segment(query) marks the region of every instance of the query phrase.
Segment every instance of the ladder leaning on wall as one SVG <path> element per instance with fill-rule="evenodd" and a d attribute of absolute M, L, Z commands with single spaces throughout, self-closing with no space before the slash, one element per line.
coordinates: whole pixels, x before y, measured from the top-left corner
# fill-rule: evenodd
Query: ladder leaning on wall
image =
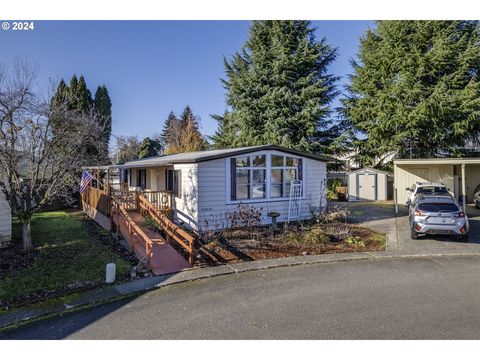
<path fill-rule="evenodd" d="M 290 221 L 299 220 L 300 218 L 301 201 L 302 195 L 302 180 L 294 180 L 291 182 L 290 191 L 289 204 L 288 213 L 288 217 L 287 222 L 289 223 Z"/>

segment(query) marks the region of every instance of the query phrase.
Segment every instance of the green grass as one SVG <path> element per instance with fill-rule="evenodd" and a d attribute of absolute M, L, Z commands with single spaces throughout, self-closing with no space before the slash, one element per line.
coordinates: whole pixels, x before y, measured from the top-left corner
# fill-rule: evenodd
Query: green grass
<path fill-rule="evenodd" d="M 7 277 L 0 283 L 0 299 L 11 300 L 31 293 L 62 288 L 78 282 L 91 281 L 100 283 L 104 280 L 106 263 L 115 262 L 118 275 L 126 275 L 131 265 L 111 250 L 109 246 L 104 244 L 99 240 L 89 237 L 80 220 L 63 211 L 37 213 L 32 220 L 32 238 L 37 255 L 32 266 L 21 271 L 13 276 Z M 13 220 L 13 235 L 15 239 L 21 239 L 22 226 L 18 220 Z"/>

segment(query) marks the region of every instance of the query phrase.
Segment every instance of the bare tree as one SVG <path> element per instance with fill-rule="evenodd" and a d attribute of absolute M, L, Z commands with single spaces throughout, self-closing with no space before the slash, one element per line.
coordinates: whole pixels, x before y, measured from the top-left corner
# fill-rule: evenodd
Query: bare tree
<path fill-rule="evenodd" d="M 32 65 L 17 59 L 9 68 L 5 64 L 0 67 L 0 191 L 4 192 L 13 212 L 23 224 L 23 244 L 24 250 L 32 249 L 31 224 L 32 216 L 44 205 L 59 198 L 68 203 L 74 203 L 74 189 L 78 184 L 81 167 L 87 165 L 83 163 L 86 157 L 81 155 L 90 146 L 98 144 L 100 131 L 92 113 L 86 116 L 68 108 L 68 104 L 57 103 L 53 106 L 48 95 L 43 97 L 33 89 L 37 73 Z"/>
<path fill-rule="evenodd" d="M 123 163 L 134 160 L 138 159 L 138 155 L 140 148 L 141 143 L 137 136 L 116 136 L 117 143 L 117 147 L 116 154 L 114 154 L 114 162 L 119 163 Z"/>

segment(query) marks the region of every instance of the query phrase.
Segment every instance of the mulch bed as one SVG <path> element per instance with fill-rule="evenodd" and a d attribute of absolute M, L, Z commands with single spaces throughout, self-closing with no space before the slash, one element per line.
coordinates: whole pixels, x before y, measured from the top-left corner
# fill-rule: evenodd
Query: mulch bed
<path fill-rule="evenodd" d="M 290 240 L 300 238 L 312 229 L 310 228 L 291 228 L 287 231 L 281 230 L 273 239 L 268 228 L 259 228 L 248 230 L 228 230 L 218 234 L 204 241 L 199 251 L 204 262 L 210 265 L 234 262 L 258 260 L 315 254 L 322 254 L 348 252 L 358 252 L 384 250 L 385 246 L 385 235 L 370 229 L 354 225 L 348 225 L 352 228 L 350 236 L 343 239 L 329 234 L 326 240 L 322 240 L 317 243 L 312 243 L 300 240 Z"/>

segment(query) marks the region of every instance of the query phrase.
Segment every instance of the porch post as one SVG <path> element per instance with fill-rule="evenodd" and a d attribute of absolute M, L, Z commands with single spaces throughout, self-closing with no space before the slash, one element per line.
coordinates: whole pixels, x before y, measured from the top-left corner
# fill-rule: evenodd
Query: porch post
<path fill-rule="evenodd" d="M 462 185 L 462 195 L 463 211 L 466 215 L 466 194 L 465 175 L 465 163 L 462 163 L 461 166 L 461 170 L 462 182 L 461 187 Z"/>

